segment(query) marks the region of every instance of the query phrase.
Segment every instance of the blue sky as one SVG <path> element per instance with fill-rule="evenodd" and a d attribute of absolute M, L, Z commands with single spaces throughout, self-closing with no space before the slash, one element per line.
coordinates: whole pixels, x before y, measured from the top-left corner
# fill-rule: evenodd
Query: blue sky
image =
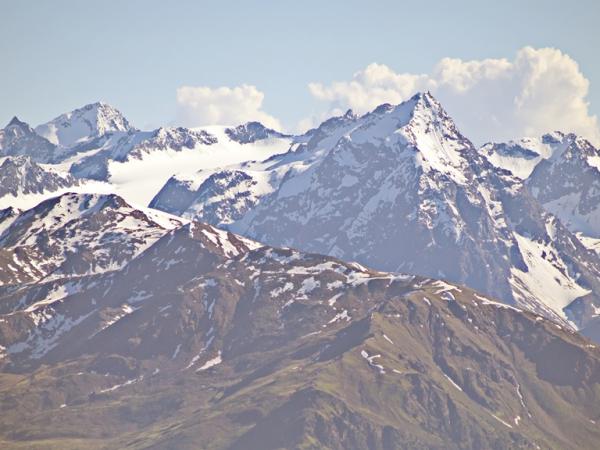
<path fill-rule="evenodd" d="M 100 99 L 117 106 L 136 126 L 145 127 L 195 120 L 177 102 L 177 90 L 183 86 L 217 88 L 252 85 L 265 96 L 259 108 L 291 130 L 301 121 L 310 122 L 337 108 L 357 104 L 353 99 L 325 94 L 318 96 L 307 87 L 313 81 L 325 88 L 335 81 L 349 81 L 372 62 L 384 65 L 396 73 L 429 74 L 445 56 L 465 61 L 506 58 L 512 62 L 522 47 L 558 49 L 577 63 L 580 73 L 589 81 L 588 116 L 596 115 L 600 109 L 599 2 L 582 0 L 573 5 L 563 1 L 428 1 L 222 1 L 218 2 L 125 0 L 115 1 L 0 1 L 0 52 L 4 64 L 0 74 L 0 122 L 5 123 L 15 114 L 34 125 L 50 119 L 60 113 Z M 197 121 L 209 120 L 199 111 Z"/>

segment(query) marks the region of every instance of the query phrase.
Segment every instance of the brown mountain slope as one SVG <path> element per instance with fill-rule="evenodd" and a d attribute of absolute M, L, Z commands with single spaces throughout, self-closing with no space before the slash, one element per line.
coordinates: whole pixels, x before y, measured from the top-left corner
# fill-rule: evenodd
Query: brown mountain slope
<path fill-rule="evenodd" d="M 77 288 L 57 302 L 44 302 L 49 293 L 76 281 L 71 278 L 27 286 L 0 299 L 12 305 L 11 312 L 0 316 L 0 343 L 3 347 L 0 374 L 0 440 L 1 448 L 252 449 L 301 448 L 362 449 L 429 449 L 596 448 L 600 433 L 600 352 L 587 340 L 537 316 L 493 302 L 471 290 L 434 280 L 376 272 L 331 258 L 284 249 L 272 249 L 195 222 L 169 232 L 118 272 L 77 277 Z"/>

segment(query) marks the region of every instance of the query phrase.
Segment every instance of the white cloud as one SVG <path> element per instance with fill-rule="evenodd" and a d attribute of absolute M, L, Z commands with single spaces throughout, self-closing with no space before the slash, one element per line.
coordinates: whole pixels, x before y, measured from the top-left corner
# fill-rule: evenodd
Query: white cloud
<path fill-rule="evenodd" d="M 236 125 L 250 121 L 258 121 L 268 127 L 280 130 L 282 126 L 277 119 L 262 110 L 262 106 L 264 98 L 264 93 L 258 90 L 255 86 L 244 84 L 233 88 L 227 87 L 212 88 L 204 86 L 184 86 L 177 89 L 177 122 L 184 126 L 191 127 L 209 125 Z"/>
<path fill-rule="evenodd" d="M 526 47 L 519 51 L 513 61 L 505 59 L 488 59 L 477 61 L 464 61 L 459 59 L 443 58 L 430 74 L 397 73 L 385 65 L 373 63 L 355 74 L 350 81 L 341 81 L 325 85 L 321 83 L 309 83 L 309 90 L 315 98 L 327 102 L 331 110 L 351 108 L 360 113 L 370 110 L 382 103 L 400 103 L 419 91 L 429 90 L 437 97 L 467 136 L 479 144 L 489 140 L 501 141 L 524 136 L 536 136 L 554 130 L 577 133 L 600 144 L 600 134 L 597 117 L 590 114 L 587 101 L 589 82 L 582 74 L 576 62 L 569 56 L 556 49 L 550 48 L 537 49 Z"/>

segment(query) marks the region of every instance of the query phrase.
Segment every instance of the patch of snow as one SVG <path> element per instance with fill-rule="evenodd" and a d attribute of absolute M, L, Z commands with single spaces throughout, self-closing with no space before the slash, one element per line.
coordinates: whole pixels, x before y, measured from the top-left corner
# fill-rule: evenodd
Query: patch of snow
<path fill-rule="evenodd" d="M 196 370 L 196 372 L 206 370 L 219 364 L 222 362 L 221 353 L 221 351 L 219 351 L 216 357 L 209 360 L 204 363 L 201 367 Z"/>
<path fill-rule="evenodd" d="M 524 260 L 528 268 L 527 273 L 516 268 L 512 268 L 510 282 L 514 289 L 516 299 L 526 303 L 541 302 L 563 319 L 568 320 L 564 308 L 577 298 L 587 295 L 591 292 L 578 284 L 562 261 L 556 255 L 556 250 L 549 244 L 537 241 L 518 234 L 514 233 Z"/>
<path fill-rule="evenodd" d="M 462 392 L 463 390 L 450 376 L 443 372 L 444 377 L 458 390 Z"/>
<path fill-rule="evenodd" d="M 328 322 L 329 324 L 337 322 L 345 319 L 347 322 L 351 321 L 351 315 L 350 317 L 347 310 L 343 310 L 342 312 L 337 314 Z"/>
<path fill-rule="evenodd" d="M 385 368 L 381 365 L 374 362 L 375 359 L 380 358 L 381 358 L 381 354 L 369 355 L 368 351 L 362 350 L 361 351 L 361 356 L 368 362 L 369 366 L 373 367 L 374 368 L 381 374 L 385 374 Z"/>
<path fill-rule="evenodd" d="M 511 425 L 505 421 L 499 418 L 499 417 L 492 413 L 490 413 L 492 416 L 493 417 L 498 421 L 509 428 L 513 429 L 512 425 Z"/>
<path fill-rule="evenodd" d="M 181 344 L 178 344 L 173 353 L 171 359 L 175 359 L 179 353 L 181 348 Z"/>
<path fill-rule="evenodd" d="M 284 286 L 282 287 L 278 287 L 274 289 L 270 292 L 270 296 L 273 298 L 279 297 L 282 293 L 288 292 L 294 289 L 294 284 L 290 282 L 286 282 Z"/>
<path fill-rule="evenodd" d="M 327 302 L 329 306 L 333 306 L 336 302 L 339 297 L 343 295 L 343 293 L 339 293 L 330 298 Z"/>

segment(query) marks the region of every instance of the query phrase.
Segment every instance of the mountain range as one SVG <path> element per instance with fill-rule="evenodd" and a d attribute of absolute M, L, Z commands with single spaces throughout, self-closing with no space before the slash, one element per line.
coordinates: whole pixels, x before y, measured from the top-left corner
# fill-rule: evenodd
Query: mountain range
<path fill-rule="evenodd" d="M 363 116 L 347 115 L 329 120 L 296 141 L 290 151 L 256 163 L 247 162 L 217 170 L 201 170 L 193 176 L 173 176 L 150 203 L 152 207 L 219 226 L 272 245 L 294 247 L 356 261 L 381 270 L 416 273 L 464 284 L 509 303 L 542 314 L 595 336 L 599 289 L 600 261 L 590 242 L 597 234 L 587 224 L 595 224 L 592 211 L 586 220 L 570 220 L 552 204 L 577 202 L 578 208 L 599 206 L 593 197 L 595 183 L 600 182 L 600 171 L 590 163 L 600 152 L 581 138 L 563 136 L 565 144 L 573 140 L 573 154 L 582 146 L 588 152 L 579 165 L 569 152 L 555 152 L 553 169 L 548 159 L 539 158 L 539 165 L 526 180 L 516 167 L 522 167 L 523 161 L 498 157 L 503 147 L 490 144 L 478 149 L 460 133 L 440 104 L 429 94 L 421 94 L 398 106 L 383 105 Z M 549 194 L 547 170 L 565 173 L 565 177 L 552 176 L 554 189 Z M 585 165 L 587 178 L 576 176 Z M 560 164 L 571 167 L 570 178 Z M 585 192 L 580 200 L 571 192 Z"/>
<path fill-rule="evenodd" d="M 593 341 L 600 341 L 600 212 L 600 151 L 580 136 L 555 132 L 536 138 L 474 146 L 431 93 L 421 93 L 398 105 L 384 104 L 361 116 L 350 111 L 300 135 L 289 135 L 253 122 L 234 127 L 136 129 L 117 109 L 99 101 L 33 128 L 15 117 L 0 133 L 0 239 L 0 406 L 0 446 L 8 448 L 321 448 L 426 449 L 595 448 L 599 438 L 600 354 Z"/>

